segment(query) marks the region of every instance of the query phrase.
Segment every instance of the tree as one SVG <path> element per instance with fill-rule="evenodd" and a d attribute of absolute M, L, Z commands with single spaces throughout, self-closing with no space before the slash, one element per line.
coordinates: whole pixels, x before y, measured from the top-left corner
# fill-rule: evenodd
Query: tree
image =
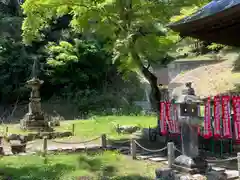
<path fill-rule="evenodd" d="M 161 97 L 157 83 L 157 78 L 150 69 L 153 64 L 157 63 L 163 66 L 170 62 L 173 58 L 169 58 L 167 52 L 179 39 L 177 35 L 170 31 L 164 27 L 169 23 L 169 19 L 174 15 L 178 13 L 181 7 L 192 5 L 194 3 L 199 4 L 200 0 L 191 0 L 187 1 L 177 0 L 168 1 L 118 0 L 68 0 L 26 0 L 23 5 L 25 17 L 22 27 L 23 31 L 23 39 L 26 44 L 30 44 L 35 41 L 39 41 L 44 40 L 44 33 L 58 19 L 67 15 L 71 15 L 70 27 L 74 31 L 86 35 L 93 35 L 96 37 L 108 40 L 107 47 L 113 51 L 113 62 L 120 63 L 119 69 L 125 72 L 133 71 L 137 71 L 143 74 L 150 84 L 152 89 L 152 105 L 157 109 Z"/>

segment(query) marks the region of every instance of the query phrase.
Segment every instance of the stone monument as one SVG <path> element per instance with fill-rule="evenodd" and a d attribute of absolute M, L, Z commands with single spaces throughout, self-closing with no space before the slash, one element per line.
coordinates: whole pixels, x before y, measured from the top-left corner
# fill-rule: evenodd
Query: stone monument
<path fill-rule="evenodd" d="M 175 101 L 177 105 L 178 113 L 178 118 L 177 118 L 181 126 L 181 134 L 182 148 L 182 152 L 183 154 L 179 156 L 175 159 L 174 164 L 181 168 L 184 168 L 190 171 L 191 170 L 197 170 L 201 172 L 205 172 L 209 166 L 204 158 L 199 156 L 198 137 L 198 125 L 200 125 L 202 121 L 201 117 L 200 116 L 200 103 L 201 103 L 200 99 L 196 96 L 194 90 L 191 86 L 191 82 L 186 84 L 187 89 L 183 89 L 182 94 L 182 95 L 178 97 Z"/>
<path fill-rule="evenodd" d="M 37 68 L 36 70 L 37 64 L 36 58 L 34 61 L 33 67 L 32 74 L 33 78 L 28 81 L 27 82 L 27 87 L 31 88 L 31 92 L 29 100 L 30 100 L 28 107 L 28 112 L 20 122 L 20 125 L 22 129 L 34 129 L 45 130 L 49 128 L 47 120 L 45 120 L 44 115 L 41 108 L 41 100 L 39 90 L 40 86 L 45 82 L 37 78 L 37 72 L 36 74 Z"/>

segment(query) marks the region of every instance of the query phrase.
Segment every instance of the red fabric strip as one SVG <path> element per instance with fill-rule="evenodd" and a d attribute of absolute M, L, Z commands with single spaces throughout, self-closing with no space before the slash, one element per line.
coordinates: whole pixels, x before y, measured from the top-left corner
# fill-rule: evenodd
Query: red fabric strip
<path fill-rule="evenodd" d="M 166 118 L 165 107 L 166 109 L 165 102 L 160 102 L 160 131 L 161 135 L 167 135 L 167 129 Z"/>
<path fill-rule="evenodd" d="M 214 99 L 214 137 L 217 138 L 221 138 L 221 100 L 219 96 L 215 96 Z"/>
<path fill-rule="evenodd" d="M 223 128 L 223 137 L 226 138 L 232 138 L 231 120 L 230 113 L 231 113 L 230 110 L 230 96 L 222 96 L 222 112 Z"/>
<path fill-rule="evenodd" d="M 239 145 L 240 141 L 240 96 L 236 96 L 232 98 L 233 112 L 234 128 L 234 132 L 236 140 L 236 144 L 237 142 Z"/>
<path fill-rule="evenodd" d="M 211 101 L 210 96 L 207 100 L 206 105 L 205 103 L 204 119 L 204 128 L 203 137 L 206 139 L 208 139 L 212 137 L 211 119 Z"/>

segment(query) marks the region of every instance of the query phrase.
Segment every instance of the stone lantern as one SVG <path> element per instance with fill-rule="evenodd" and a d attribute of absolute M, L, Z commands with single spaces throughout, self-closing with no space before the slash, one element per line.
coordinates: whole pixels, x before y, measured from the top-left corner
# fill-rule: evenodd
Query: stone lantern
<path fill-rule="evenodd" d="M 175 102 L 177 106 L 178 117 L 177 120 L 178 120 L 181 127 L 181 131 L 182 151 L 182 155 L 178 156 L 175 160 L 174 164 L 178 165 L 183 168 L 192 169 L 198 168 L 201 171 L 205 171 L 208 167 L 207 163 L 203 158 L 199 156 L 198 137 L 198 126 L 202 123 L 202 119 L 200 116 L 200 105 L 201 101 L 198 97 L 193 94 L 195 94 L 193 89 L 189 90 L 189 88 L 187 85 L 188 89 L 183 89 L 182 94 L 182 95 L 176 98 Z"/>
<path fill-rule="evenodd" d="M 39 90 L 44 81 L 41 80 L 36 77 L 36 61 L 35 59 L 33 66 L 33 78 L 29 80 L 26 82 L 26 86 L 29 88 L 31 88 L 31 92 L 29 100 L 30 100 L 28 107 L 28 112 L 20 122 L 20 125 L 22 129 L 36 129 L 43 130 L 49 129 L 48 122 L 44 117 L 44 114 L 41 108 L 41 99 Z"/>

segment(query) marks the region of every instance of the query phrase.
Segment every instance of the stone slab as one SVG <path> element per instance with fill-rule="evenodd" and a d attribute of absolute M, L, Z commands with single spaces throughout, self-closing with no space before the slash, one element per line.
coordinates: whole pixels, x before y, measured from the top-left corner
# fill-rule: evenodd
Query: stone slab
<path fill-rule="evenodd" d="M 223 172 L 227 169 L 215 166 L 212 166 L 212 170 L 214 171 Z"/>
<path fill-rule="evenodd" d="M 174 173 L 173 169 L 169 168 L 160 168 L 155 170 L 155 175 L 156 179 L 167 180 L 174 180 L 175 178 L 175 171 Z"/>
<path fill-rule="evenodd" d="M 153 158 L 149 158 L 150 161 L 159 162 L 166 161 L 167 159 L 163 157 L 151 157 Z"/>
<path fill-rule="evenodd" d="M 225 172 L 227 175 L 227 179 L 230 180 L 239 178 L 238 171 L 234 170 L 225 170 Z"/>
<path fill-rule="evenodd" d="M 141 155 L 136 158 L 140 160 L 145 160 L 151 158 L 153 156 L 149 155 Z"/>
<path fill-rule="evenodd" d="M 223 172 L 211 171 L 206 174 L 207 180 L 227 180 L 227 174 Z"/>
<path fill-rule="evenodd" d="M 206 180 L 205 176 L 201 174 L 196 174 L 192 175 L 192 180 Z"/>
<path fill-rule="evenodd" d="M 172 167 L 177 169 L 178 171 L 187 173 L 194 174 L 198 173 L 200 171 L 198 169 L 190 168 L 175 164 L 173 164 Z"/>

